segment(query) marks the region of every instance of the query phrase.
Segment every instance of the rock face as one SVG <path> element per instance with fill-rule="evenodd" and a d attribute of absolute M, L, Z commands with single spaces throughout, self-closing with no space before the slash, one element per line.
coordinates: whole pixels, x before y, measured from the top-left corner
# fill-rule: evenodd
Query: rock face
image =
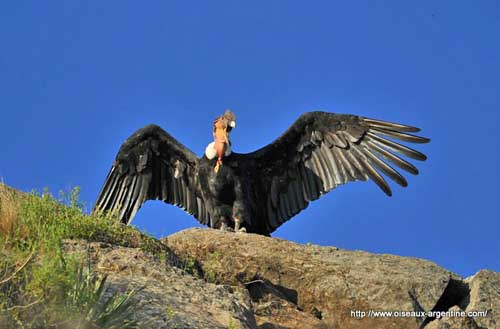
<path fill-rule="evenodd" d="M 466 282 L 470 289 L 470 295 L 469 302 L 467 306 L 467 311 L 477 312 L 486 311 L 488 312 L 488 316 L 475 318 L 480 327 L 489 328 L 500 328 L 500 276 L 497 272 L 486 270 L 481 270 L 473 276 L 466 279 Z"/>
<path fill-rule="evenodd" d="M 305 328 L 427 328 L 431 329 L 468 328 L 499 328 L 500 319 L 500 273 L 484 270 L 465 280 L 431 262 L 419 259 L 308 245 L 302 245 L 279 239 L 250 234 L 238 234 L 208 229 L 188 229 L 161 240 L 169 250 L 167 257 L 154 257 L 137 249 L 77 241 L 67 241 L 69 251 L 90 250 L 98 271 L 107 273 L 113 289 L 122 289 L 127 285 L 146 287 L 139 295 L 143 305 L 136 317 L 154 328 L 253 328 L 268 329 Z M 451 315 L 470 311 L 488 312 L 485 317 L 480 314 L 459 317 Z M 396 316 L 380 316 L 377 311 L 401 312 Z M 428 317 L 427 311 L 444 312 L 437 317 Z"/>
<path fill-rule="evenodd" d="M 466 311 L 489 311 L 486 317 L 461 318 L 462 322 L 480 328 L 496 328 L 500 315 L 500 274 L 492 271 L 483 271 L 464 281 L 458 276 L 429 261 L 383 254 L 372 254 L 361 251 L 349 251 L 336 248 L 297 244 L 289 241 L 250 234 L 238 234 L 202 229 L 190 229 L 170 236 L 162 241 L 176 254 L 182 258 L 196 260 L 205 279 L 220 284 L 245 287 L 249 293 L 258 328 L 421 328 L 434 326 L 443 320 L 425 316 L 416 316 L 417 312 L 438 311 L 448 311 L 453 307 Z M 415 313 L 401 314 L 397 317 L 377 317 L 369 311 L 406 311 Z"/>
<path fill-rule="evenodd" d="M 110 292 L 140 287 L 144 288 L 134 297 L 140 299 L 138 312 L 136 316 L 140 323 L 142 328 L 174 328 L 178 329 L 191 328 L 212 328 L 216 329 L 237 328 L 247 329 L 256 328 L 255 318 L 251 310 L 251 301 L 246 290 L 226 285 L 215 285 L 196 278 L 175 267 L 168 265 L 159 258 L 143 252 L 139 249 L 116 246 L 103 243 L 89 243 L 79 240 L 70 240 L 65 242 L 65 247 L 68 252 L 83 252 L 92 256 L 94 263 L 94 267 L 98 272 L 109 275 L 107 281 L 110 285 Z"/>

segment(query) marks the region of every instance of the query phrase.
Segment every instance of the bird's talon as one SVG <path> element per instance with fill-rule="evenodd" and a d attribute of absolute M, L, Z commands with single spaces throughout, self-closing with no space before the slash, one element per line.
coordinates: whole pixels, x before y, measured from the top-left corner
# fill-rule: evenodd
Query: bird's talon
<path fill-rule="evenodd" d="M 226 224 L 227 223 L 222 223 L 220 227 L 219 226 L 219 230 L 226 232 L 234 232 L 234 229 Z"/>
<path fill-rule="evenodd" d="M 222 231 L 228 231 L 228 227 L 226 223 L 223 222 L 220 226 L 219 230 L 220 229 Z"/>

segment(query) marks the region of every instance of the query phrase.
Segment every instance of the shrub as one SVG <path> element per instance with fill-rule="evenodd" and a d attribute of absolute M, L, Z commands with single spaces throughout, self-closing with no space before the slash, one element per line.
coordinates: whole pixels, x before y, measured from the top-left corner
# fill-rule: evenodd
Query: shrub
<path fill-rule="evenodd" d="M 79 188 L 74 189 L 68 194 L 61 194 L 58 201 L 47 190 L 42 194 L 37 193 L 23 194 L 13 191 L 0 183 L 0 328 L 138 328 L 132 312 L 138 305 L 133 297 L 138 290 L 123 293 L 109 292 L 106 276 L 98 276 L 92 269 L 89 258 L 85 261 L 82 255 L 64 253 L 63 239 L 83 239 L 91 241 L 100 241 L 132 247 L 139 247 L 150 252 L 157 253 L 165 249 L 160 242 L 118 222 L 112 215 L 98 215 L 90 217 L 84 214 L 82 204 L 78 202 Z"/>

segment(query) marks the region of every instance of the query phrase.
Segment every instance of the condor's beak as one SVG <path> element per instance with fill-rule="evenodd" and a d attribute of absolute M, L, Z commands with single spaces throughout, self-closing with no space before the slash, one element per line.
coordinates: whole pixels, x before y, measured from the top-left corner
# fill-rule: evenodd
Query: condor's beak
<path fill-rule="evenodd" d="M 234 121 L 230 121 L 229 125 L 230 125 L 231 128 L 235 128 L 236 124 L 236 122 Z"/>

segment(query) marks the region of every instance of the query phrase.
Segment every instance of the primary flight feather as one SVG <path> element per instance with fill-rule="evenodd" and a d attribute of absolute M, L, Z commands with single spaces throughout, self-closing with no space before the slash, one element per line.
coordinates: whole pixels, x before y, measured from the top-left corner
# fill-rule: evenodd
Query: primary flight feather
<path fill-rule="evenodd" d="M 123 223 L 128 224 L 146 200 L 159 200 L 178 206 L 192 215 L 201 223 L 214 228 L 249 232 L 268 235 L 322 195 L 347 182 L 371 179 L 390 197 L 393 192 L 382 174 L 403 187 L 407 186 L 407 181 L 393 166 L 417 176 L 419 170 L 401 156 L 421 161 L 427 160 L 424 154 L 398 142 L 427 143 L 429 139 L 412 134 L 421 130 L 411 126 L 350 115 L 321 112 L 311 112 L 302 114 L 289 129 L 272 143 L 252 153 L 242 154 L 232 152 L 229 134 L 236 122 L 234 114 L 228 110 L 213 123 L 214 141 L 208 145 L 204 155 L 200 158 L 157 125 L 149 125 L 138 130 L 124 142 L 118 153 L 95 204 L 94 212 L 115 211 Z"/>

